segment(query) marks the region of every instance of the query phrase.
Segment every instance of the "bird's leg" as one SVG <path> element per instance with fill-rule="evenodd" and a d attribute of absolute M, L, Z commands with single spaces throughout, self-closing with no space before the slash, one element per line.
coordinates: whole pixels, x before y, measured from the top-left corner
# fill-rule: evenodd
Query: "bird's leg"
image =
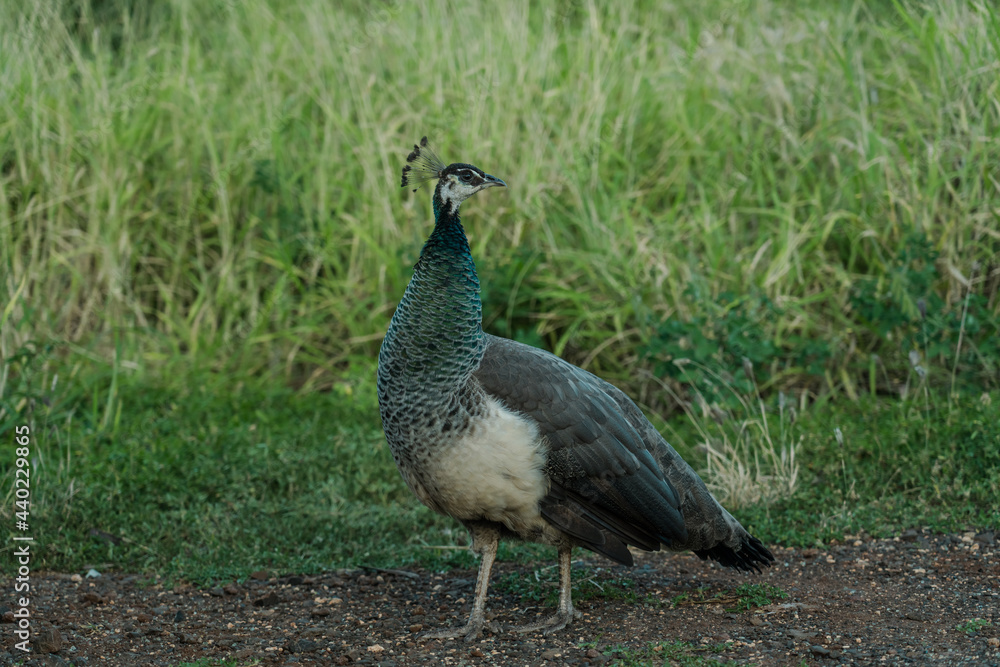
<path fill-rule="evenodd" d="M 571 599 L 571 562 L 572 546 L 559 547 L 558 555 L 560 574 L 560 587 L 558 608 L 555 614 L 537 622 L 515 627 L 514 631 L 523 633 L 541 631 L 547 634 L 561 630 L 571 623 L 574 618 L 580 615 L 574 608 Z"/>
<path fill-rule="evenodd" d="M 480 636 L 485 622 L 485 603 L 492 567 L 498 550 L 498 535 L 495 530 L 472 529 L 473 551 L 482 556 L 476 584 L 473 606 L 468 622 L 463 626 L 431 631 L 424 634 L 422 638 L 433 639 L 443 639 L 460 637 L 464 636 L 466 642 L 472 642 Z"/>

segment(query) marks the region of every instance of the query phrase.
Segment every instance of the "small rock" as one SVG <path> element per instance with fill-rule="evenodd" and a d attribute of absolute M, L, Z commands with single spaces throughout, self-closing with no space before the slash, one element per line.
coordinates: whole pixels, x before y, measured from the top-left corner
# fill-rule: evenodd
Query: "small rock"
<path fill-rule="evenodd" d="M 756 616 L 754 616 L 749 619 L 750 624 L 756 627 L 763 625 L 763 620 Z"/>
<path fill-rule="evenodd" d="M 900 540 L 904 542 L 913 542 L 917 540 L 919 533 L 914 529 L 909 529 L 900 534 Z"/>
<path fill-rule="evenodd" d="M 250 574 L 250 577 L 255 580 L 262 581 L 266 581 L 269 577 L 268 573 L 264 570 L 260 570 L 254 572 Z"/>
<path fill-rule="evenodd" d="M 923 622 L 928 620 L 928 615 L 924 613 L 917 611 L 909 611 L 905 613 L 904 618 L 910 620 Z"/>
<path fill-rule="evenodd" d="M 478 648 L 473 648 L 470 652 L 470 656 L 473 657 L 484 657 L 484 653 Z"/>
<path fill-rule="evenodd" d="M 554 660 L 562 656 L 562 652 L 558 649 L 549 649 L 542 652 L 540 657 L 545 660 Z"/>
<path fill-rule="evenodd" d="M 93 591 L 86 591 L 82 596 L 82 601 L 87 603 L 94 604 L 102 604 L 108 601 L 104 597 Z"/>
<path fill-rule="evenodd" d="M 288 584 L 293 586 L 297 586 L 302 584 L 304 580 L 302 576 L 296 575 L 291 575 L 285 580 Z"/>
<path fill-rule="evenodd" d="M 320 644 L 314 641 L 306 639 L 301 639 L 291 642 L 287 646 L 287 650 L 293 653 L 305 653 L 314 651 L 320 648 Z"/>
<path fill-rule="evenodd" d="M 209 590 L 209 594 L 214 597 L 222 597 L 225 595 L 225 591 L 220 587 L 215 587 Z"/>
<path fill-rule="evenodd" d="M 419 632 L 423 629 L 424 625 L 420 623 L 416 623 L 409 626 L 409 630 L 411 633 L 415 633 Z"/>
<path fill-rule="evenodd" d="M 223 591 L 228 595 L 237 595 L 240 593 L 240 589 L 234 584 L 228 584 L 223 587 Z"/>
<path fill-rule="evenodd" d="M 32 642 L 33 648 L 36 652 L 43 653 L 54 653 L 59 651 L 62 647 L 63 643 L 61 634 L 55 628 L 44 628 L 35 635 Z"/>
<path fill-rule="evenodd" d="M 986 641 L 989 646 L 995 649 L 1000 647 L 1000 638 L 994 637 L 989 637 Z"/>
<path fill-rule="evenodd" d="M 97 578 L 101 577 L 101 573 L 95 569 L 91 568 L 86 574 L 86 578 Z"/>
<path fill-rule="evenodd" d="M 281 598 L 273 591 L 266 595 L 253 601 L 253 605 L 259 607 L 270 607 L 278 604 L 281 602 Z"/>
<path fill-rule="evenodd" d="M 184 610 L 178 610 L 172 618 L 173 622 L 178 623 L 184 621 L 186 617 Z"/>
<path fill-rule="evenodd" d="M 3 613 L 2 618 L 2 623 L 13 623 L 15 619 L 13 611 L 8 610 Z"/>
<path fill-rule="evenodd" d="M 788 636 L 794 639 L 799 640 L 805 640 L 810 639 L 816 637 L 818 633 L 814 631 L 810 632 L 803 631 L 796 629 L 788 629 L 787 632 Z"/>
<path fill-rule="evenodd" d="M 810 648 L 810 652 L 818 656 L 827 657 L 831 654 L 830 650 L 818 645 L 811 645 Z"/>
<path fill-rule="evenodd" d="M 232 657 L 237 660 L 245 660 L 253 656 L 255 652 L 254 648 L 247 647 L 239 650 L 233 653 Z"/>
<path fill-rule="evenodd" d="M 323 607 L 315 608 L 311 611 L 311 617 L 318 617 L 322 618 L 330 615 L 330 609 Z"/>
<path fill-rule="evenodd" d="M 995 531 L 986 531 L 975 535 L 974 540 L 978 543 L 984 545 L 993 545 L 995 541 Z"/>

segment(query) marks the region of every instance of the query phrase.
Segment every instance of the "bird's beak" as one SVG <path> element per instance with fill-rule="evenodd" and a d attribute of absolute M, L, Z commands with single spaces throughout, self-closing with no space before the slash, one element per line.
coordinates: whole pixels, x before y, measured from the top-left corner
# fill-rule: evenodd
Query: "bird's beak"
<path fill-rule="evenodd" d="M 502 180 L 489 174 L 485 174 L 485 179 L 484 188 L 489 187 L 506 187 L 506 183 Z"/>

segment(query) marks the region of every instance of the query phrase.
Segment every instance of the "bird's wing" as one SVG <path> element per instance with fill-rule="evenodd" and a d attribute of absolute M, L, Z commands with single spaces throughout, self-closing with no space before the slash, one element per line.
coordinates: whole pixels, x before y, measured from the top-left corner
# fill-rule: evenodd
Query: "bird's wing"
<path fill-rule="evenodd" d="M 774 559 L 764 546 L 754 538 L 717 502 L 698 475 L 661 436 L 631 399 L 613 385 L 545 351 L 510 340 L 488 335 L 485 354 L 474 376 L 487 392 L 503 401 L 507 407 L 534 419 L 548 443 L 546 472 L 552 484 L 549 493 L 541 503 L 542 515 L 551 523 L 595 551 L 627 564 L 632 560 L 622 543 L 653 551 L 662 544 L 673 550 L 689 550 L 745 571 Z M 598 536 L 603 533 L 608 543 L 602 544 Z"/>
<path fill-rule="evenodd" d="M 547 475 L 552 487 L 541 503 L 542 515 L 551 523 L 597 551 L 624 562 L 632 562 L 621 542 L 654 551 L 662 544 L 683 543 L 688 538 L 679 495 L 665 475 L 642 435 L 625 415 L 606 382 L 545 351 L 502 338 L 489 336 L 484 357 L 474 376 L 488 393 L 503 401 L 508 408 L 533 418 L 547 442 Z M 601 544 L 601 535 L 612 538 L 608 544 Z"/>

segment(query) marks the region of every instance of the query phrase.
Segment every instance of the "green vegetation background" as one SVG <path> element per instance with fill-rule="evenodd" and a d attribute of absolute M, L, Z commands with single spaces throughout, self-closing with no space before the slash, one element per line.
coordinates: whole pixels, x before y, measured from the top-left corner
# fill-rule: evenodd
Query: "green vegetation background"
<path fill-rule="evenodd" d="M 379 342 L 431 224 L 429 191 L 401 192 L 398 173 L 410 145 L 425 133 L 445 160 L 470 161 L 507 181 L 509 189 L 470 201 L 463 211 L 482 280 L 486 330 L 549 349 L 625 388 L 755 532 L 770 543 L 811 544 L 862 532 L 884 535 L 911 525 L 954 530 L 994 528 L 1000 518 L 1000 75 L 1000 16 L 990 2 L 608 2 L 504 3 L 65 0 L 0 6 L 0 423 L 3 525 L 15 529 L 13 427 L 31 426 L 31 525 L 39 568 L 117 567 L 203 581 L 264 568 L 315 570 L 353 563 L 467 564 L 462 529 L 420 507 L 399 479 L 380 432 L 372 379 Z"/>

